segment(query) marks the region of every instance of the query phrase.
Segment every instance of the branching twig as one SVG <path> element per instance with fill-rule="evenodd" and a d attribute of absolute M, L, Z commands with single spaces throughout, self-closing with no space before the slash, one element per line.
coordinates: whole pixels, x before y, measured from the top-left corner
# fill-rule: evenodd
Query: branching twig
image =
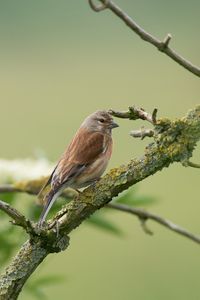
<path fill-rule="evenodd" d="M 150 129 L 146 129 L 142 128 L 139 130 L 134 130 L 130 132 L 130 135 L 133 137 L 144 139 L 146 137 L 153 137 L 154 133 L 154 130 Z"/>
<path fill-rule="evenodd" d="M 140 119 L 145 120 L 149 122 L 154 125 L 156 124 L 156 119 L 157 111 L 156 107 L 153 111 L 151 115 L 142 108 L 138 108 L 134 106 L 130 106 L 128 111 L 117 111 L 110 109 L 108 112 L 115 117 L 122 118 L 130 119 L 131 120 L 135 120 Z"/>
<path fill-rule="evenodd" d="M 195 168 L 200 168 L 200 164 L 192 163 L 194 162 L 189 161 L 188 164 L 188 166 Z"/>
<path fill-rule="evenodd" d="M 169 220 L 163 218 L 155 214 L 151 213 L 139 208 L 133 207 L 129 207 L 131 206 L 120 204 L 110 203 L 106 205 L 109 206 L 107 207 L 132 214 L 136 216 L 141 220 L 144 220 L 145 223 L 148 219 L 151 220 L 152 220 L 181 235 L 199 244 L 200 244 L 200 236 L 195 235 L 191 233 L 187 230 L 174 223 Z"/>
<path fill-rule="evenodd" d="M 108 8 L 109 2 L 109 0 L 105 0 L 101 2 L 103 2 L 102 5 L 98 5 L 94 4 L 93 0 L 88 0 L 90 6 L 95 12 L 99 12 L 107 8 Z"/>
<path fill-rule="evenodd" d="M 122 20 L 123 20 L 128 27 L 129 27 L 138 35 L 144 40 L 150 43 L 155 46 L 158 50 L 164 53 L 168 56 L 186 69 L 199 77 L 200 77 L 200 68 L 194 65 L 189 61 L 184 58 L 176 52 L 171 48 L 169 47 L 169 43 L 171 39 L 171 35 L 169 34 L 165 37 L 163 41 L 161 41 L 146 31 L 141 27 L 129 16 L 118 6 L 112 1 L 111 0 L 107 2 L 107 4 L 106 5 L 104 0 L 98 0 L 103 3 L 104 7 L 103 9 L 108 8 L 109 9 Z M 96 10 L 91 6 L 92 0 L 90 0 L 90 6 L 96 11 L 101 11 L 102 9 L 98 10 Z"/>
<path fill-rule="evenodd" d="M 182 164 L 185 166 L 187 166 L 195 168 L 200 168 L 200 164 L 197 164 L 190 161 L 188 161 Z"/>
<path fill-rule="evenodd" d="M 162 45 L 163 49 L 168 47 L 169 44 L 172 38 L 172 35 L 168 33 L 164 39 L 162 43 Z"/>
<path fill-rule="evenodd" d="M 23 227 L 25 230 L 30 232 L 30 229 L 32 229 L 30 221 L 26 219 L 24 215 L 22 215 L 19 211 L 12 207 L 7 203 L 1 200 L 0 201 L 0 210 L 4 211 L 5 213 L 13 219 L 13 224 Z"/>

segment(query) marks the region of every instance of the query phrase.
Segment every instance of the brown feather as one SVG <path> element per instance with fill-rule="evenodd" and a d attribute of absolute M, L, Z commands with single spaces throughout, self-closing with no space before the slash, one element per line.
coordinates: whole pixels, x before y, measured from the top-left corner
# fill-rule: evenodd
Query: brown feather
<path fill-rule="evenodd" d="M 96 158 L 104 149 L 104 136 L 105 135 L 100 132 L 94 132 L 90 131 L 85 128 L 80 128 L 71 143 L 68 148 L 64 154 L 62 159 L 74 162 L 74 163 L 78 162 L 80 164 L 88 164 L 93 162 Z"/>
<path fill-rule="evenodd" d="M 104 141 L 106 135 L 99 132 L 92 132 L 84 128 L 80 128 L 73 139 L 69 146 L 62 156 L 57 166 L 54 174 L 52 180 L 52 187 L 56 190 L 73 176 L 77 176 L 83 171 L 85 167 L 93 163 L 104 150 L 106 144 Z"/>

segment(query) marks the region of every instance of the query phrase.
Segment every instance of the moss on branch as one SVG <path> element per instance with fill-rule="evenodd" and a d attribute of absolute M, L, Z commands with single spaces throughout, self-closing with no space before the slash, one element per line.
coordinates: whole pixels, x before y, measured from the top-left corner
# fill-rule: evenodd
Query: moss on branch
<path fill-rule="evenodd" d="M 33 272 L 36 268 L 43 260 L 47 256 L 48 252 L 45 248 L 43 248 L 37 243 L 33 244 L 28 240 L 22 247 L 9 266 L 4 273 L 0 276 L 0 300 L 13 300 L 17 298 L 24 284 L 28 278 Z"/>

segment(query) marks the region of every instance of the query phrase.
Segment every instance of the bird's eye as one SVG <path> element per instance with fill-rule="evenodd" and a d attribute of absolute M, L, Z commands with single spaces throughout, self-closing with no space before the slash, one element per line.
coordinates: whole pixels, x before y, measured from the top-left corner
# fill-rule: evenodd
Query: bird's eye
<path fill-rule="evenodd" d="M 99 120 L 100 123 L 104 123 L 106 121 L 102 118 L 100 119 Z"/>

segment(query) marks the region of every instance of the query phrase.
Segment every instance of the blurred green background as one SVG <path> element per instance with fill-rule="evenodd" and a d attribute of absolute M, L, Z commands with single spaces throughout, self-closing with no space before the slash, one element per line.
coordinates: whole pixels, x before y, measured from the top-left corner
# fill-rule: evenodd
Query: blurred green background
<path fill-rule="evenodd" d="M 141 40 L 108 10 L 97 14 L 90 9 L 86 1 L 18 0 L 18 1 L 0 1 L 0 30 L 1 42 L 0 59 L 1 63 L 0 74 L 0 103 L 1 107 L 0 128 L 1 143 L 0 156 L 7 159 L 33 157 L 36 151 L 43 151 L 50 161 L 56 161 L 82 121 L 88 114 L 96 110 L 112 108 L 124 110 L 135 103 L 151 112 L 156 106 L 159 110 L 159 116 L 167 116 L 173 118 L 182 116 L 199 102 L 200 88 L 199 79 L 159 52 L 152 46 Z M 149 226 L 155 233 L 153 237 L 146 235 L 142 230 L 136 218 L 119 212 L 108 212 L 107 217 L 123 230 L 123 236 L 118 236 L 98 229 L 86 223 L 71 234 L 71 245 L 67 251 L 57 255 L 50 255 L 41 267 L 37 269 L 33 276 L 32 281 L 48 274 L 58 274 L 64 277 L 62 282 L 43 286 L 48 299 L 98 300 L 103 299 L 127 300 L 134 299 L 142 300 L 169 299 L 200 299 L 200 250 L 199 246 L 149 221 Z M 171 46 L 195 64 L 200 65 L 199 15 L 200 9 L 200 2 L 195 0 L 187 1 L 176 0 L 172 1 L 144 0 L 137 1 L 117 0 L 118 4 L 143 27 L 162 40 L 169 31 L 172 35 Z M 154 197 L 157 201 L 148 209 L 168 218 L 196 233 L 200 232 L 199 169 L 185 168 L 177 163 L 137 185 L 137 194 Z M 114 131 L 115 145 L 110 167 L 128 162 L 130 158 L 142 155 L 148 140 L 141 141 L 131 138 L 127 133 L 132 129 L 138 128 L 144 123 L 119 120 L 120 128 Z M 20 296 L 21 300 L 37 299 L 25 291 Z M 200 150 L 196 149 L 193 160 L 200 162 Z"/>

